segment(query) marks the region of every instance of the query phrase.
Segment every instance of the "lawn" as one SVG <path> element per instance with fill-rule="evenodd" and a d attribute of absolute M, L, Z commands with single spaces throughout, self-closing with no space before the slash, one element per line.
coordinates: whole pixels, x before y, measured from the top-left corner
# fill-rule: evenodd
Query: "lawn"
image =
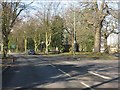
<path fill-rule="evenodd" d="M 42 55 L 47 57 L 48 56 L 52 56 L 50 57 L 55 56 L 67 56 L 79 58 L 84 59 L 96 60 L 100 60 L 98 59 L 103 60 L 118 60 L 118 57 L 115 57 L 115 56 L 111 54 L 99 53 L 85 52 L 76 52 L 74 55 L 70 53 L 66 53 L 54 54 Z"/>

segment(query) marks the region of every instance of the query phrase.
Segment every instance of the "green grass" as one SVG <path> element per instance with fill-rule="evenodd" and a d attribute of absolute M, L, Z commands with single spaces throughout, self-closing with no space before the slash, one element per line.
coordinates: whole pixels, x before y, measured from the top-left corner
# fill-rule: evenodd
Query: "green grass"
<path fill-rule="evenodd" d="M 96 59 L 107 60 L 118 60 L 118 57 L 116 57 L 110 54 L 100 53 L 86 52 L 76 52 L 75 55 L 74 55 L 70 53 L 66 53 L 54 54 L 42 55 L 45 56 L 52 56 L 50 57 L 55 56 L 75 56 L 81 58 L 82 58 L 85 59 L 83 58 L 88 59 L 86 58 L 90 59 L 94 59 L 92 60 Z"/>

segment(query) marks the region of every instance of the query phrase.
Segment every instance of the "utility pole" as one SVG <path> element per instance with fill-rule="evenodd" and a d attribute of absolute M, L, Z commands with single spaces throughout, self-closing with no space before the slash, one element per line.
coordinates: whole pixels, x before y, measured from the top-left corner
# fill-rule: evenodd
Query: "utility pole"
<path fill-rule="evenodd" d="M 24 41 L 24 43 L 25 53 L 27 53 L 27 42 L 26 31 L 24 31 L 25 36 Z"/>
<path fill-rule="evenodd" d="M 27 38 L 25 38 L 25 53 L 27 53 Z"/>
<path fill-rule="evenodd" d="M 117 32 L 114 34 L 118 35 L 117 46 L 116 45 L 117 51 L 118 52 L 120 53 L 120 41 L 119 43 L 120 39 L 120 32 Z"/>
<path fill-rule="evenodd" d="M 76 39 L 75 41 L 76 38 L 75 35 L 76 29 L 75 31 L 76 23 L 76 21 L 75 23 L 76 19 L 75 15 L 76 17 L 75 12 L 75 1 L 74 3 L 74 27 L 73 31 L 74 29 L 73 34 L 73 40 L 72 45 L 73 43 L 72 50 L 74 56 L 75 54 L 76 49 L 75 51 L 76 46 L 75 48 Z"/>

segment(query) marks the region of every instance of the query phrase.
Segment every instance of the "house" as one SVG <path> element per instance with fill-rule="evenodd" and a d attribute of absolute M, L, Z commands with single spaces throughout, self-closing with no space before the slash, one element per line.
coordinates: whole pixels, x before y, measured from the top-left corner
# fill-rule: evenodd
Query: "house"
<path fill-rule="evenodd" d="M 118 52 L 120 45 L 120 41 L 119 43 L 120 40 L 117 39 L 119 39 L 118 35 L 119 37 L 119 34 L 111 33 L 113 34 L 110 34 L 107 40 L 107 42 L 109 53 L 113 53 Z M 101 52 L 103 53 L 105 49 L 104 46 L 104 38 L 102 36 L 101 41 Z"/>

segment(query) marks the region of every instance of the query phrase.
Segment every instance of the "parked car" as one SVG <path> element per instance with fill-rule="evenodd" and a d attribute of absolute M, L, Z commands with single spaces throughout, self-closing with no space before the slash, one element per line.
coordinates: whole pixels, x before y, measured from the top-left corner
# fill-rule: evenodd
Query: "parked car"
<path fill-rule="evenodd" d="M 34 49 L 30 49 L 29 51 L 28 49 L 28 55 L 35 55 L 35 53 Z"/>

